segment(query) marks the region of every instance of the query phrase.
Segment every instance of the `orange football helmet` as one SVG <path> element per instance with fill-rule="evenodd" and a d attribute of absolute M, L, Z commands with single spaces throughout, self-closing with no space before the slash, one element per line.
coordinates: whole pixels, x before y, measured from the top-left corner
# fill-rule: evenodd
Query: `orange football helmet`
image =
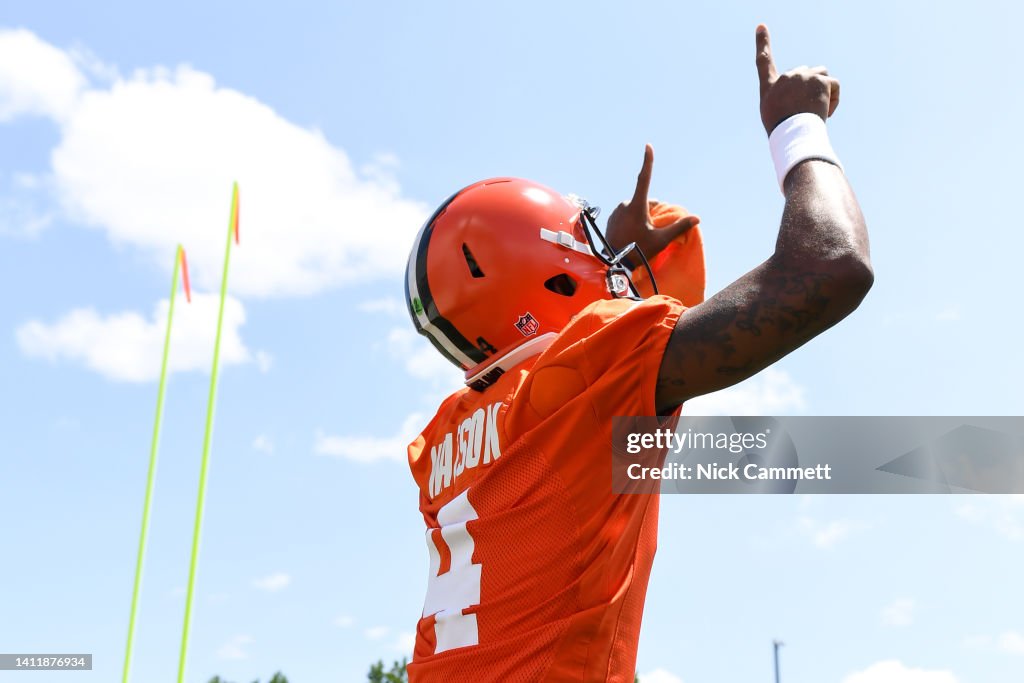
<path fill-rule="evenodd" d="M 539 183 L 515 178 L 495 178 L 474 183 L 451 196 L 426 221 L 415 240 L 407 263 L 406 300 L 416 330 L 428 338 L 441 354 L 465 371 L 467 384 L 482 391 L 510 366 L 546 347 L 573 316 L 594 300 L 639 295 L 621 261 L 634 248 L 654 281 L 645 257 L 633 243 L 617 251 L 610 247 L 594 221 L 599 210 L 576 197 L 564 197 Z"/>

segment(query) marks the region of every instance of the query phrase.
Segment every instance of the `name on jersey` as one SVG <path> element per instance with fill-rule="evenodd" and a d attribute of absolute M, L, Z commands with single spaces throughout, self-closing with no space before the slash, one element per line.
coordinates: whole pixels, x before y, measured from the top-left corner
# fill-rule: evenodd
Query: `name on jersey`
<path fill-rule="evenodd" d="M 501 453 L 496 422 L 502 402 L 496 402 L 484 407 L 479 408 L 459 424 L 455 430 L 447 433 L 430 449 L 431 467 L 429 486 L 431 498 L 437 497 L 444 489 L 449 487 L 467 470 L 473 469 L 482 464 L 486 465 L 500 457 Z"/>

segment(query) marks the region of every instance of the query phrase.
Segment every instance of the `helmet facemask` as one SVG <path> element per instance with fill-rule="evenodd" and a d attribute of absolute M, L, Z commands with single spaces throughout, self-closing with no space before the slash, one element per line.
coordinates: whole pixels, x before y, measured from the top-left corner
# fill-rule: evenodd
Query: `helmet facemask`
<path fill-rule="evenodd" d="M 586 200 L 575 195 L 569 195 L 568 199 L 581 208 L 580 216 L 581 228 L 587 240 L 592 254 L 608 267 L 606 274 L 606 282 L 609 292 L 616 298 L 625 298 L 642 299 L 630 276 L 630 271 L 625 268 L 624 260 L 632 251 L 636 252 L 649 277 L 654 295 L 659 293 L 653 272 L 643 251 L 634 241 L 615 251 L 595 222 L 600 213 L 600 207 L 590 205 Z M 600 242 L 600 248 L 595 241 L 595 234 Z"/>

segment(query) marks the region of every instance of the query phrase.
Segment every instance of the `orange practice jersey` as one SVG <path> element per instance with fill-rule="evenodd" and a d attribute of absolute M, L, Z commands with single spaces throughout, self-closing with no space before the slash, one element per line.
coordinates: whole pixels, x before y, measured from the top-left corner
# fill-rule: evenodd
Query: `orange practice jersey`
<path fill-rule="evenodd" d="M 641 302 L 622 300 L 594 302 L 577 315 L 542 354 L 513 367 L 483 392 L 464 389 L 447 398 L 408 451 L 411 470 L 419 488 L 430 561 L 427 594 L 417 629 L 414 657 L 408 669 L 410 683 L 470 682 L 479 683 L 552 681 L 632 683 L 644 599 L 656 545 L 658 495 L 613 495 L 611 488 L 612 416 L 655 414 L 655 384 L 668 337 L 684 308 L 677 300 L 657 295 Z"/>

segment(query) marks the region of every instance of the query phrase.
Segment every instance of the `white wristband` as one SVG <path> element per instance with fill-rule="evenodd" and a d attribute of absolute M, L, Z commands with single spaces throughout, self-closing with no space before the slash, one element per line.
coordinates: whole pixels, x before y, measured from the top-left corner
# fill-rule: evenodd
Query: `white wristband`
<path fill-rule="evenodd" d="M 770 149 L 780 187 L 784 192 L 784 181 L 789 171 L 799 163 L 809 159 L 817 159 L 827 161 L 843 169 L 829 140 L 825 123 L 819 115 L 811 113 L 801 113 L 792 116 L 777 125 L 769 137 Z"/>

